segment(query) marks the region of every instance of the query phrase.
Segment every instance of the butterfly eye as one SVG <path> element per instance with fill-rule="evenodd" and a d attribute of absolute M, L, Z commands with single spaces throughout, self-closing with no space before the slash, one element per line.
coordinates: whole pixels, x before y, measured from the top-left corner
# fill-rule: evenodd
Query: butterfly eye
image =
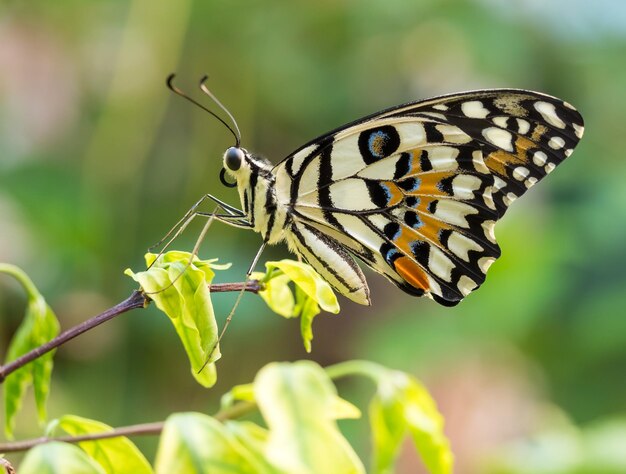
<path fill-rule="evenodd" d="M 236 171 L 240 169 L 244 159 L 244 155 L 243 151 L 239 148 L 235 147 L 231 147 L 226 150 L 224 157 L 224 163 L 225 167 L 232 171 Z"/>

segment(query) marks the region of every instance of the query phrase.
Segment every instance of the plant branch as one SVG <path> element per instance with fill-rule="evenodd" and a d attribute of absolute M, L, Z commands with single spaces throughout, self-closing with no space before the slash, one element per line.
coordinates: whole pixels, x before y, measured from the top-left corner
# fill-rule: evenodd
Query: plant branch
<path fill-rule="evenodd" d="M 248 282 L 228 283 L 221 283 L 208 285 L 211 292 L 232 292 L 244 290 L 251 293 L 258 294 L 258 292 L 263 290 L 263 285 L 257 280 L 249 280 Z"/>
<path fill-rule="evenodd" d="M 134 291 L 127 299 L 99 314 L 65 331 L 46 343 L 36 348 L 14 360 L 0 367 L 0 383 L 4 382 L 7 376 L 16 370 L 63 344 L 85 332 L 129 310 L 146 306 L 148 301 L 141 291 Z"/>
<path fill-rule="evenodd" d="M 135 436 L 158 435 L 162 432 L 165 422 L 155 422 L 149 423 L 139 424 L 116 428 L 109 431 L 76 436 L 42 437 L 19 441 L 0 444 L 0 452 L 4 453 L 13 452 L 25 451 L 38 445 L 56 441 L 58 442 L 75 443 L 100 440 L 124 436 Z M 238 402 L 228 409 L 222 410 L 215 414 L 214 418 L 220 421 L 238 418 L 248 413 L 256 408 L 256 404 L 251 402 Z"/>
<path fill-rule="evenodd" d="M 140 291 L 134 291 L 127 299 L 97 315 L 65 331 L 46 343 L 36 348 L 14 360 L 0 367 L 0 384 L 3 383 L 7 376 L 20 368 L 45 354 L 89 330 L 117 316 L 133 309 L 142 308 L 146 307 L 150 301 L 149 297 Z M 257 280 L 253 280 L 246 282 L 213 284 L 208 286 L 212 292 L 230 292 L 243 290 L 257 294 L 263 287 Z"/>

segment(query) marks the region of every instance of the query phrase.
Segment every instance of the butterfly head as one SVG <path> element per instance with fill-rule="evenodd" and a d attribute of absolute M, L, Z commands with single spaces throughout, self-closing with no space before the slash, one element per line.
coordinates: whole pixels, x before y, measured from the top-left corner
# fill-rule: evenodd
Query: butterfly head
<path fill-rule="evenodd" d="M 220 179 L 223 184 L 228 187 L 236 187 L 240 183 L 245 183 L 250 174 L 251 161 L 246 150 L 237 146 L 233 146 L 226 150 L 223 156 L 223 167 L 220 175 Z M 228 182 L 226 179 L 226 175 L 235 178 L 236 182 Z"/>
<path fill-rule="evenodd" d="M 231 172 L 232 175 L 239 170 L 245 161 L 245 154 L 243 150 L 238 147 L 234 146 L 227 149 L 223 157 L 224 168 Z"/>

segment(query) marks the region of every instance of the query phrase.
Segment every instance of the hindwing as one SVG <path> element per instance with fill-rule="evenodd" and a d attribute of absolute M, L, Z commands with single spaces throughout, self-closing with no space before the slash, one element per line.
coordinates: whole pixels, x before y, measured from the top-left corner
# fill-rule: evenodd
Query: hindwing
<path fill-rule="evenodd" d="M 572 106 L 554 97 L 522 90 L 488 90 L 455 94 L 392 108 L 350 124 L 312 141 L 289 156 L 275 167 L 277 199 L 290 210 L 294 225 L 308 224 L 347 249 L 408 293 L 419 296 L 426 295 L 445 305 L 454 305 L 483 283 L 488 268 L 501 254 L 492 229 L 511 203 L 550 172 L 573 151 L 583 132 L 583 119 Z"/>

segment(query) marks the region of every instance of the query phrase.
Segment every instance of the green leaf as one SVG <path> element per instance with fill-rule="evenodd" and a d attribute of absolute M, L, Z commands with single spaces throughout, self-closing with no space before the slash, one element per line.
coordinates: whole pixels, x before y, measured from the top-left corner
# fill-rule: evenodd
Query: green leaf
<path fill-rule="evenodd" d="M 311 361 L 301 361 L 294 363 L 270 363 L 258 372 L 254 382 L 255 397 L 261 412 L 269 428 L 269 436 L 267 441 L 266 454 L 269 461 L 283 471 L 291 474 L 336 473 L 360 473 L 365 472 L 363 465 L 339 430 L 335 420 L 337 406 L 336 401 L 337 395 L 334 385 L 321 367 Z"/>
<path fill-rule="evenodd" d="M 81 442 L 77 444 L 94 460 L 99 463 L 107 474 L 149 474 L 153 472 L 151 466 L 136 446 L 126 437 L 116 437 L 98 440 Z M 112 428 L 104 423 L 72 415 L 65 415 L 54 423 L 55 428 L 60 428 L 70 435 L 75 436 L 113 431 Z"/>
<path fill-rule="evenodd" d="M 287 259 L 279 261 L 266 263 L 267 274 L 255 273 L 252 277 L 261 280 L 266 288 L 258 293 L 273 311 L 286 318 L 301 317 L 301 333 L 306 351 L 311 352 L 311 342 L 313 338 L 312 325 L 313 318 L 320 313 L 320 306 L 326 311 L 336 314 L 340 311 L 336 296 L 328 283 L 307 264 Z M 295 297 L 289 286 L 292 281 L 295 287 Z"/>
<path fill-rule="evenodd" d="M 106 474 L 103 468 L 96 462 L 89 458 L 86 453 L 77 447 L 67 443 L 54 442 L 39 445 L 29 451 L 28 452 L 20 465 L 19 470 L 19 474 Z"/>
<path fill-rule="evenodd" d="M 298 310 L 300 314 L 300 323 L 301 335 L 305 349 L 309 354 L 311 351 L 311 342 L 313 338 L 312 325 L 314 317 L 320 313 L 320 308 L 316 301 L 311 298 L 298 287 L 296 287 L 296 298 Z"/>
<path fill-rule="evenodd" d="M 220 422 L 208 416 L 198 413 L 181 413 L 170 416 L 166 421 L 157 452 L 155 470 L 157 474 L 204 474 L 274 474 L 274 470 L 268 470 L 265 462 L 260 462 L 258 455 L 250 451 L 240 440 L 239 435 L 235 435 Z"/>
<path fill-rule="evenodd" d="M 235 401 L 241 401 L 254 402 L 254 388 L 253 384 L 242 384 L 235 386 L 221 397 L 221 401 L 220 405 L 223 410 L 233 405 Z"/>
<path fill-rule="evenodd" d="M 289 276 L 285 274 L 281 274 L 266 280 L 262 280 L 266 274 L 256 272 L 251 275 L 251 278 L 264 281 L 264 290 L 258 292 L 259 296 L 265 301 L 272 311 L 286 318 L 291 318 L 297 316 L 294 312 L 295 303 L 293 294 L 289 286 L 290 280 Z"/>
<path fill-rule="evenodd" d="M 370 404 L 369 411 L 372 434 L 373 454 L 373 462 L 372 473 L 391 473 L 399 450 L 407 434 L 411 436 L 415 446 L 429 471 L 434 474 L 452 474 L 453 458 L 448 441 L 443 431 L 443 418 L 438 411 L 434 401 L 426 389 L 413 377 L 405 373 L 388 369 L 381 365 L 370 362 L 357 360 L 337 364 L 326 369 L 327 374 L 334 379 L 349 375 L 364 375 L 374 380 L 377 385 L 377 391 Z"/>
<path fill-rule="evenodd" d="M 391 472 L 398 451 L 407 432 L 411 435 L 415 446 L 429 471 L 434 474 L 447 474 L 452 472 L 453 458 L 448 441 L 443 431 L 443 419 L 436 407 L 435 403 L 425 388 L 415 379 L 407 374 L 397 371 L 388 371 L 384 376 L 378 378 L 378 390 L 371 403 L 369 408 L 373 442 L 374 460 L 374 472 L 379 473 Z"/>
<path fill-rule="evenodd" d="M 267 430 L 252 422 L 242 421 L 227 421 L 224 425 L 228 431 L 243 445 L 247 448 L 249 452 L 254 458 L 259 468 L 259 472 L 268 473 L 285 474 L 271 465 L 266 456 L 265 451 L 269 434 Z"/>
<path fill-rule="evenodd" d="M 0 264 L 0 272 L 6 273 L 17 279 L 25 289 L 27 293 L 27 305 L 25 317 L 11 340 L 7 352 L 6 362 L 12 361 L 49 341 L 59 334 L 59 323 L 53 312 L 27 275 L 20 268 L 6 264 Z M 33 386 L 39 420 L 42 424 L 46 418 L 46 403 L 49 393 L 54 351 L 50 351 L 9 375 L 4 382 L 4 388 L 5 432 L 8 437 L 12 437 L 17 412 L 21 409 L 24 396 L 29 386 Z"/>
<path fill-rule="evenodd" d="M 218 331 L 208 287 L 214 276 L 213 269 L 226 269 L 229 265 L 217 265 L 215 260 L 201 260 L 194 256 L 193 263 L 189 265 L 191 254 L 186 252 L 172 251 L 158 257 L 154 254 L 146 254 L 146 261 L 149 268 L 143 272 L 133 273 L 129 268 L 125 272 L 141 285 L 142 289 L 155 303 L 159 309 L 167 314 L 174 326 L 181 340 L 190 361 L 192 374 L 202 386 L 211 387 L 217 380 L 216 370 L 214 362 L 221 357 L 218 345 Z"/>
<path fill-rule="evenodd" d="M 280 261 L 266 262 L 267 273 L 271 274 L 274 269 L 278 269 L 283 273 L 309 296 L 319 304 L 321 308 L 330 313 L 337 314 L 340 310 L 336 296 L 328 283 L 310 266 L 304 263 L 286 259 Z"/>

